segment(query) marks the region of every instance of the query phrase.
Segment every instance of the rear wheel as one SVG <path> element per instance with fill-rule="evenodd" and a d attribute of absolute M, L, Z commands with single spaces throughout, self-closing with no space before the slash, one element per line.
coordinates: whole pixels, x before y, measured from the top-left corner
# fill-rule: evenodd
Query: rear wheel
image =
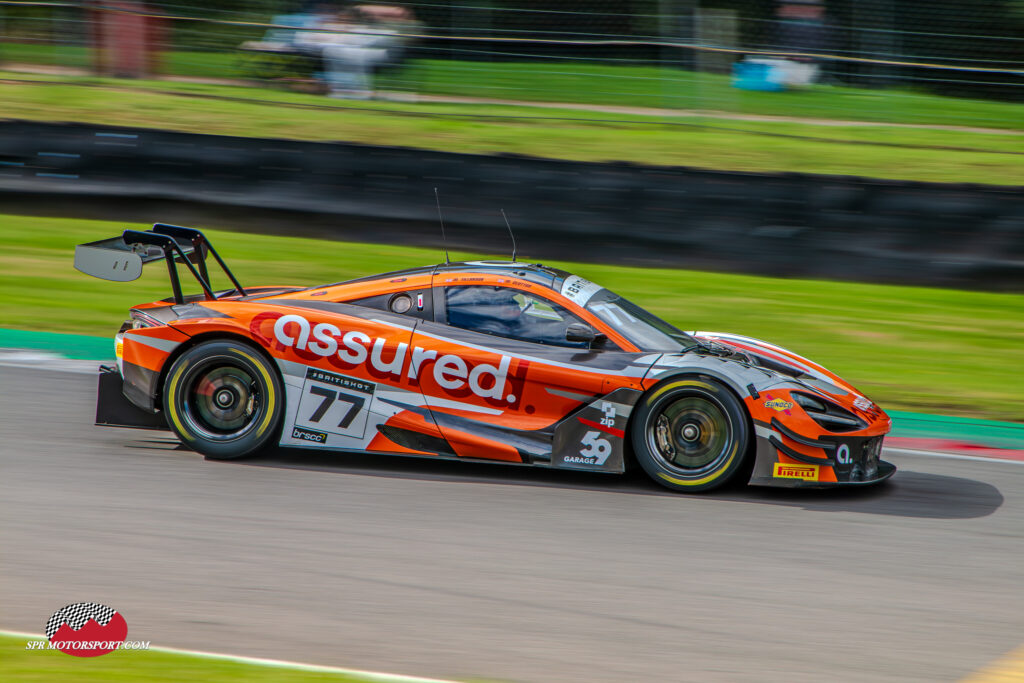
<path fill-rule="evenodd" d="M 687 492 L 706 491 L 727 484 L 738 472 L 743 471 L 750 437 L 747 413 L 739 399 L 721 383 L 705 376 L 687 376 L 667 380 L 646 394 L 640 401 L 631 436 L 634 452 L 639 463 L 654 480 L 670 489 Z"/>
<path fill-rule="evenodd" d="M 163 405 L 169 425 L 184 443 L 211 459 L 233 459 L 254 453 L 269 443 L 276 435 L 280 425 L 283 408 L 283 392 L 275 370 L 260 352 L 244 343 L 224 340 L 217 340 L 202 343 L 187 351 L 175 361 L 167 375 L 163 393 Z"/>

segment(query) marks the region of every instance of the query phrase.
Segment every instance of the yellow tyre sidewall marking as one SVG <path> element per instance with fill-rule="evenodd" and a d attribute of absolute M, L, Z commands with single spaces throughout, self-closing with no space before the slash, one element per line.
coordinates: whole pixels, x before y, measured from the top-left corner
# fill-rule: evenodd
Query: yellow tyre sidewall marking
<path fill-rule="evenodd" d="M 176 369 L 171 378 L 168 388 L 168 411 L 173 422 L 178 432 L 181 437 L 190 440 L 194 439 L 183 426 L 180 418 L 178 414 L 177 397 L 177 393 L 178 383 L 185 369 L 188 367 L 189 363 L 185 362 Z"/>
<path fill-rule="evenodd" d="M 659 471 L 658 476 L 664 480 L 682 486 L 697 486 L 710 482 L 720 476 L 722 472 L 728 468 L 737 454 L 738 444 L 734 442 L 732 451 L 725 462 L 712 473 L 702 478 L 693 480 L 681 479 Z M 675 388 L 693 386 L 717 393 L 715 387 L 703 381 L 691 380 L 683 380 L 668 383 L 650 395 L 648 399 L 649 403 L 665 392 Z"/>
<path fill-rule="evenodd" d="M 662 472 L 657 473 L 659 477 L 674 484 L 686 486 L 697 486 L 712 481 L 720 476 L 723 471 L 727 470 L 737 453 L 738 448 L 738 444 L 734 443 L 732 451 L 725 462 L 712 473 L 700 479 L 692 480 L 681 479 Z"/>
<path fill-rule="evenodd" d="M 717 393 L 713 386 L 705 382 L 694 380 L 671 381 L 657 390 L 647 398 L 648 402 L 652 401 L 662 394 L 672 389 L 680 387 L 693 386 L 701 388 Z"/>
<path fill-rule="evenodd" d="M 265 380 L 268 398 L 266 415 L 262 423 L 257 430 L 257 437 L 263 434 L 269 426 L 273 416 L 276 398 L 272 379 L 262 364 L 248 354 L 238 349 L 232 349 L 230 350 L 250 361 L 259 371 Z"/>

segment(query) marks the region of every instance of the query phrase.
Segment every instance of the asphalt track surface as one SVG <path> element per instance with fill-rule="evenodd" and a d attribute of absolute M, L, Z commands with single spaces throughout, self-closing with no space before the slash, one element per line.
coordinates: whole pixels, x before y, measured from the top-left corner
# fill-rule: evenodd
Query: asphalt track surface
<path fill-rule="evenodd" d="M 162 433 L 93 427 L 95 378 L 89 374 L 0 366 L 0 628 L 41 633 L 51 612 L 71 602 L 106 603 L 126 616 L 130 638 L 170 646 L 430 676 L 512 681 L 955 681 L 1024 642 L 1024 465 L 891 455 L 902 470 L 884 487 L 850 492 L 793 492 L 750 488 L 692 498 L 665 492 L 639 474 L 616 477 L 486 465 L 280 450 L 246 462 L 209 463 Z"/>

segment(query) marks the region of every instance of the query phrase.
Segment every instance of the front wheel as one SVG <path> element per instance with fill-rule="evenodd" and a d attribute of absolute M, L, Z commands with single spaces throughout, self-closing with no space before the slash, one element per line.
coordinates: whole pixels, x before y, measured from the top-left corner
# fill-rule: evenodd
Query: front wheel
<path fill-rule="evenodd" d="M 163 405 L 168 423 L 181 440 L 187 445 L 211 459 L 235 459 L 255 452 L 269 443 L 279 429 L 283 408 L 283 395 L 280 381 L 274 369 L 261 353 L 243 342 L 216 340 L 202 343 L 187 351 L 176 360 L 167 375 L 163 393 Z"/>
<path fill-rule="evenodd" d="M 654 480 L 670 489 L 686 492 L 706 491 L 726 484 L 742 469 L 747 457 L 750 431 L 747 413 L 739 399 L 721 383 L 705 376 L 687 376 L 667 380 L 650 391 L 640 401 L 631 436 L 634 452 L 639 463 Z"/>

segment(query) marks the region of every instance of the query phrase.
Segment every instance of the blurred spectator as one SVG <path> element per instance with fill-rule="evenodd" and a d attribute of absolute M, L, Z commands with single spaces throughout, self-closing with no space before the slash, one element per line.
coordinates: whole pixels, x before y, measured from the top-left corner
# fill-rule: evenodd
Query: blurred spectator
<path fill-rule="evenodd" d="M 321 20 L 315 30 L 296 31 L 292 44 L 299 50 L 308 53 L 319 54 L 322 60 L 327 83 L 331 97 L 365 99 L 372 97 L 372 77 L 374 71 L 384 66 L 397 65 L 404 56 L 404 33 L 409 33 L 414 23 L 412 13 L 404 7 L 382 5 L 355 5 L 326 20 Z"/>
<path fill-rule="evenodd" d="M 822 0 L 783 0 L 777 8 L 778 24 L 777 49 L 784 52 L 801 53 L 801 56 L 789 56 L 784 59 L 784 83 L 788 86 L 803 86 L 815 82 L 820 75 L 820 59 L 811 55 L 827 53 L 831 42 L 830 31 L 825 19 L 825 8 Z"/>
<path fill-rule="evenodd" d="M 314 65 L 305 67 L 314 72 L 314 76 L 325 80 L 330 96 L 363 99 L 373 96 L 372 81 L 374 73 L 381 69 L 401 65 L 408 37 L 419 25 L 410 10 L 400 6 L 367 4 L 354 5 L 340 11 L 332 2 L 308 2 L 298 14 L 274 16 L 272 23 L 280 27 L 267 31 L 262 40 L 243 43 L 241 49 L 284 57 L 312 58 Z M 272 70 L 269 62 L 264 71 Z"/>

